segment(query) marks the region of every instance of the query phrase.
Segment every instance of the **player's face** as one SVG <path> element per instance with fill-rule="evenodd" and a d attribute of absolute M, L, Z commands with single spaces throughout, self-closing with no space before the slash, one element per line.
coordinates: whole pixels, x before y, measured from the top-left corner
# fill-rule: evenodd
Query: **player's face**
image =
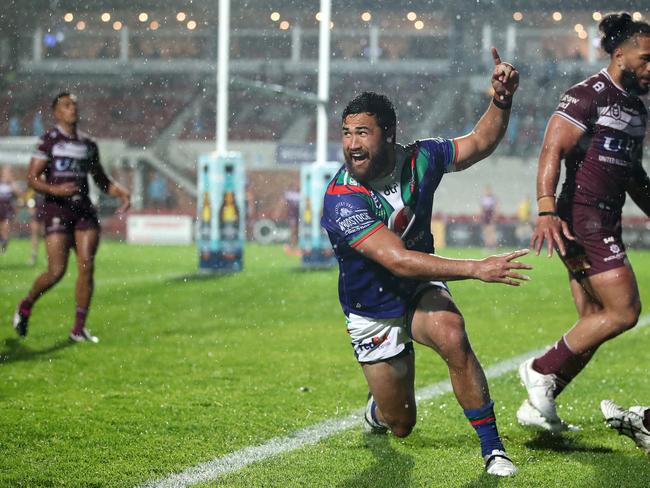
<path fill-rule="evenodd" d="M 365 113 L 349 114 L 344 120 L 342 126 L 342 143 L 346 169 L 358 182 L 367 182 L 381 175 L 389 162 L 388 151 L 394 146 L 386 141 L 384 132 L 378 125 L 375 116 Z"/>
<path fill-rule="evenodd" d="M 646 95 L 650 90 L 650 35 L 638 35 L 622 48 L 623 66 L 623 84 L 625 88 L 638 95 Z"/>
<path fill-rule="evenodd" d="M 54 116 L 57 122 L 72 125 L 76 124 L 78 120 L 78 111 L 76 99 L 66 96 L 59 99 L 54 109 Z"/>

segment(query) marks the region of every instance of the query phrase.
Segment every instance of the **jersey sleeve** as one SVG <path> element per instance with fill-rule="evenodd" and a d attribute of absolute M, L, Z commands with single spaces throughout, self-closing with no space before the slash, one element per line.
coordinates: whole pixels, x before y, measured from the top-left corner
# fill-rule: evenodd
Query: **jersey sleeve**
<path fill-rule="evenodd" d="M 51 155 L 52 145 L 47 132 L 39 140 L 36 145 L 32 154 L 32 158 L 44 160 L 51 160 Z"/>
<path fill-rule="evenodd" d="M 442 174 L 454 171 L 458 151 L 456 140 L 436 137 L 436 138 L 426 139 L 419 141 L 419 150 L 426 155 L 427 165 L 437 173 Z"/>
<path fill-rule="evenodd" d="M 320 224 L 331 234 L 337 237 L 338 241 L 345 241 L 353 249 L 385 225 L 373 211 L 371 202 L 361 193 L 347 193 L 349 194 L 337 195 L 327 194 L 324 199 L 323 216 Z"/>
<path fill-rule="evenodd" d="M 590 130 L 596 118 L 595 110 L 595 97 L 598 93 L 594 87 L 587 84 L 579 84 L 571 88 L 566 92 L 562 96 L 559 104 L 554 113 L 586 132 Z"/>

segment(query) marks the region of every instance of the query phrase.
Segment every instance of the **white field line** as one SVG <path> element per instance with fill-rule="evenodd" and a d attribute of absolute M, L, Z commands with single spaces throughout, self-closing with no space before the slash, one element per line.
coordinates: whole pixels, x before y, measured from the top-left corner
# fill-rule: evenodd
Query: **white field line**
<path fill-rule="evenodd" d="M 175 473 L 155 481 L 151 481 L 139 486 L 139 488 L 179 488 L 202 482 L 214 481 L 222 475 L 234 472 L 256 462 L 264 460 L 273 456 L 296 450 L 306 446 L 316 444 L 321 440 L 355 426 L 360 427 L 365 406 L 353 411 L 345 417 L 331 418 L 298 431 L 285 437 L 273 438 L 262 444 L 245 448 L 197 465 L 189 468 L 179 473 Z M 548 348 L 539 348 L 497 363 L 487 368 L 485 372 L 488 379 L 494 379 L 514 371 L 525 360 L 543 353 Z M 445 380 L 417 390 L 416 397 L 418 401 L 425 401 L 452 391 L 450 382 Z M 635 330 L 650 324 L 650 315 L 644 315 L 640 320 Z"/>

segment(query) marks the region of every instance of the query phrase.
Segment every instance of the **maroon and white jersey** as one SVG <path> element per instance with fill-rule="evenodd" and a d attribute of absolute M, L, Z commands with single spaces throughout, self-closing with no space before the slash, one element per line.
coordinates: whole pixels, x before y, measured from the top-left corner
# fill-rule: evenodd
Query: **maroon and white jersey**
<path fill-rule="evenodd" d="M 99 154 L 97 144 L 85 134 L 78 131 L 75 136 L 64 133 L 58 126 L 44 134 L 32 156 L 38 159 L 46 159 L 48 163 L 44 173 L 47 183 L 51 184 L 76 183 L 80 192 L 70 197 L 57 197 L 49 194 L 45 196 L 46 201 L 56 201 L 61 203 L 90 204 L 88 175 L 99 161 Z"/>
<path fill-rule="evenodd" d="M 14 187 L 12 183 L 8 182 L 0 181 L 0 204 L 10 205 L 15 195 L 14 191 Z"/>
<path fill-rule="evenodd" d="M 625 191 L 627 183 L 641 165 L 643 141 L 646 130 L 647 111 L 640 98 L 627 92 L 613 81 L 607 71 L 603 70 L 569 89 L 563 96 L 559 105 L 554 114 L 563 118 L 583 130 L 584 134 L 576 147 L 565 157 L 566 169 L 566 177 L 560 198 L 564 203 L 594 206 L 606 210 L 621 211 L 625 200 Z"/>

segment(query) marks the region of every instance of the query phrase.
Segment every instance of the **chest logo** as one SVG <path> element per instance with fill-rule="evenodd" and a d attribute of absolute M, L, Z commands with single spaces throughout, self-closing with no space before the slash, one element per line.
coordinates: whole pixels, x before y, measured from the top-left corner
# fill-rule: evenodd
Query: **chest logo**
<path fill-rule="evenodd" d="M 385 196 L 389 196 L 392 194 L 396 194 L 397 192 L 397 187 L 398 187 L 397 183 L 392 183 L 394 184 L 386 185 L 384 191 L 385 192 L 383 192 Z"/>

